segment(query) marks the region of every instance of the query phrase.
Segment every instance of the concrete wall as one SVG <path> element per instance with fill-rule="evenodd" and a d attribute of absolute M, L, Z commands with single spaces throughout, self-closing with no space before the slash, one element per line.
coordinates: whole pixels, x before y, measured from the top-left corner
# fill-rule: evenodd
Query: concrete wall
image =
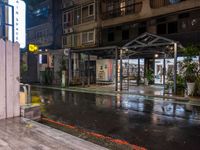
<path fill-rule="evenodd" d="M 1 38 L 0 41 L 0 50 L 1 54 L 0 65 L 0 119 L 2 119 L 14 117 L 19 116 L 20 112 L 19 103 L 19 95 L 20 67 L 20 57 L 19 44 L 17 43 L 13 43 L 9 41 L 4 42 Z"/>

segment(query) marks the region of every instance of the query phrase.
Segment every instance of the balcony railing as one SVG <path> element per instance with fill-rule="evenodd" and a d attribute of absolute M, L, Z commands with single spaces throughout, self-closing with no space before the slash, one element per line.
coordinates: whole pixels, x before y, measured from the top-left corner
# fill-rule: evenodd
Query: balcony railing
<path fill-rule="evenodd" d="M 95 20 L 95 19 L 94 15 L 90 16 L 87 16 L 82 18 L 82 23 L 88 22 L 94 20 Z"/>
<path fill-rule="evenodd" d="M 138 2 L 131 5 L 128 5 L 124 7 L 121 7 L 117 9 L 115 9 L 108 11 L 104 12 L 102 16 L 102 19 L 108 19 L 118 17 L 132 14 L 139 13 L 141 11 L 142 7 L 142 2 Z"/>
<path fill-rule="evenodd" d="M 187 1 L 185 0 L 150 0 L 150 4 L 151 8 L 158 8 L 166 6 L 175 4 L 179 3 L 183 1 Z"/>

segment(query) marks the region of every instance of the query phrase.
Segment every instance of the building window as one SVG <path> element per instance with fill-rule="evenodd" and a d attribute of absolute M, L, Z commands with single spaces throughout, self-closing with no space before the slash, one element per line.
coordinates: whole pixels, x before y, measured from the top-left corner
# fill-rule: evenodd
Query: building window
<path fill-rule="evenodd" d="M 139 35 L 146 32 L 147 30 L 147 23 L 146 22 L 142 22 L 140 23 L 139 24 L 138 29 L 138 33 Z"/>
<path fill-rule="evenodd" d="M 84 32 L 82 35 L 82 43 L 87 43 L 87 34 L 88 36 L 87 32 Z"/>
<path fill-rule="evenodd" d="M 67 37 L 63 37 L 63 46 L 66 46 L 67 44 Z"/>
<path fill-rule="evenodd" d="M 94 42 L 94 31 L 89 31 L 87 32 L 83 32 L 82 35 L 82 43 L 90 43 Z"/>
<path fill-rule="evenodd" d="M 200 17 L 194 17 L 190 19 L 190 22 L 191 30 L 195 31 L 196 30 L 200 30 Z"/>
<path fill-rule="evenodd" d="M 88 5 L 82 8 L 82 11 L 83 17 L 87 17 L 95 15 L 94 14 L 94 4 L 89 4 L 91 5 Z"/>
<path fill-rule="evenodd" d="M 179 14 L 178 18 L 181 19 L 185 18 L 189 18 L 190 14 L 188 13 L 181 13 L 183 14 Z"/>
<path fill-rule="evenodd" d="M 64 14 L 63 18 L 63 22 L 66 23 L 67 21 L 67 14 Z"/>
<path fill-rule="evenodd" d="M 178 22 L 177 21 L 173 21 L 173 22 L 164 23 L 160 24 L 157 25 L 157 34 L 161 34 L 159 35 L 166 34 L 171 34 L 179 32 L 178 31 Z"/>
<path fill-rule="evenodd" d="M 158 8 L 163 7 L 169 5 L 173 5 L 179 3 L 183 1 L 186 1 L 184 0 L 150 0 L 150 4 L 151 8 Z"/>
<path fill-rule="evenodd" d="M 165 23 L 161 24 L 158 24 L 157 27 L 157 34 L 163 35 L 161 34 L 166 34 L 167 27 Z"/>
<path fill-rule="evenodd" d="M 92 31 L 93 32 L 88 32 L 88 42 L 93 42 L 94 40 L 94 32 Z"/>
<path fill-rule="evenodd" d="M 122 30 L 122 40 L 128 40 L 129 38 L 129 29 L 125 29 L 127 30 Z"/>
<path fill-rule="evenodd" d="M 74 11 L 74 24 L 76 25 L 81 23 L 81 9 L 80 8 L 75 10 Z"/>
<path fill-rule="evenodd" d="M 39 64 L 47 64 L 47 55 L 45 55 L 39 54 Z"/>
<path fill-rule="evenodd" d="M 110 1 L 106 0 L 105 3 L 105 10 L 102 15 L 103 20 L 104 19 L 108 19 L 111 18 L 118 17 L 131 14 L 135 13 L 139 13 L 141 11 L 142 7 L 142 0 L 114 0 Z"/>
<path fill-rule="evenodd" d="M 108 12 L 109 11 L 113 11 L 114 7 L 114 3 L 113 2 L 109 2 L 106 6 L 108 7 L 106 8 Z"/>
<path fill-rule="evenodd" d="M 171 22 L 169 23 L 168 24 L 168 34 L 177 33 L 178 31 L 178 23 L 176 22 Z"/>
<path fill-rule="evenodd" d="M 73 15 L 72 11 L 70 12 L 65 12 L 63 15 L 63 24 L 64 28 L 66 28 L 72 25 L 73 25 L 73 20 L 72 13 Z"/>
<path fill-rule="evenodd" d="M 114 41 L 114 33 L 113 29 L 108 29 L 108 42 L 110 42 Z"/>
<path fill-rule="evenodd" d="M 125 9 L 126 11 L 125 4 L 125 0 L 121 0 L 120 3 L 120 9 L 121 15 L 125 15 Z"/>
<path fill-rule="evenodd" d="M 49 30 L 47 29 L 45 30 L 44 30 L 36 32 L 36 38 L 37 42 L 41 43 L 45 43 L 48 42 L 49 32 L 48 34 Z"/>
<path fill-rule="evenodd" d="M 92 5 L 89 5 L 89 14 L 88 12 L 89 16 L 94 15 L 94 4 L 90 4 Z"/>

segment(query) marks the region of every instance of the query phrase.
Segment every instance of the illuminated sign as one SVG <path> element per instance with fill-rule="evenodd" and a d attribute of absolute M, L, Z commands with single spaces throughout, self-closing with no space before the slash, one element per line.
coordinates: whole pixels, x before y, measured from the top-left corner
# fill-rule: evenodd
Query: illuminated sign
<path fill-rule="evenodd" d="M 20 0 L 8 0 L 8 4 L 13 6 L 14 8 L 14 16 L 12 16 L 12 9 L 9 9 L 8 12 L 8 20 L 9 24 L 12 24 L 12 17 L 14 20 L 14 41 L 19 43 L 20 44 L 20 48 L 25 48 L 26 46 L 26 5 L 24 1 Z M 9 27 L 8 30 L 8 39 L 12 41 L 13 41 L 12 32 L 12 27 Z"/>
<path fill-rule="evenodd" d="M 38 46 L 34 44 L 29 44 L 29 48 L 28 46 L 29 50 L 29 52 L 33 52 L 31 53 L 35 52 L 38 52 Z"/>

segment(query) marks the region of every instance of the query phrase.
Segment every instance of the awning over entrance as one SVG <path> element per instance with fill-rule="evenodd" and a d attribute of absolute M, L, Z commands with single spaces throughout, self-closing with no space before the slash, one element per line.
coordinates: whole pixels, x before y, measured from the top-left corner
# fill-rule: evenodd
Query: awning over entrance
<path fill-rule="evenodd" d="M 148 57 L 152 57 L 157 53 L 168 53 L 166 54 L 172 53 L 172 54 L 174 53 L 173 48 L 174 50 L 174 45 L 176 42 L 177 46 L 178 47 L 183 48 L 183 47 L 178 41 L 174 41 L 170 39 L 164 37 L 149 33 L 145 33 L 125 44 L 122 48 L 122 50 L 126 52 L 126 55 L 129 55 L 133 57 L 136 56 L 134 57 L 142 56 L 143 58 Z"/>
<path fill-rule="evenodd" d="M 149 33 L 145 33 L 132 40 L 123 46 L 120 51 L 120 68 L 122 68 L 122 59 L 128 57 L 128 58 L 132 57 L 131 58 L 135 57 L 139 59 L 139 58 L 143 57 L 144 58 L 149 58 L 147 57 L 153 58 L 155 54 L 163 54 L 164 59 L 166 58 L 166 54 L 172 54 L 172 55 L 174 58 L 174 93 L 176 93 L 176 86 L 177 66 L 177 51 L 178 47 L 183 48 L 183 47 L 178 41 L 174 41 L 170 39 L 156 35 Z M 120 77 L 121 75 L 120 84 L 120 89 L 122 89 L 122 70 L 120 70 Z M 166 68 L 164 66 L 163 71 L 165 76 L 165 72 Z M 165 81 L 164 84 L 165 86 Z"/>

